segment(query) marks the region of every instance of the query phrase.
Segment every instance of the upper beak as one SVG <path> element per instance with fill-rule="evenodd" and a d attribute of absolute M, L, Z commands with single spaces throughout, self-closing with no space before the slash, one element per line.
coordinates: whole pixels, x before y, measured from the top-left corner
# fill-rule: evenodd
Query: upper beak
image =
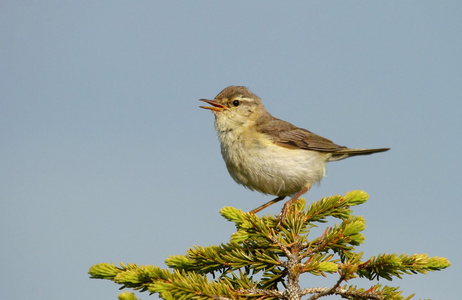
<path fill-rule="evenodd" d="M 199 100 L 207 103 L 213 106 L 200 106 L 200 108 L 207 109 L 214 111 L 215 111 L 219 112 L 227 109 L 227 107 L 219 103 L 218 103 L 216 99 L 215 100 L 199 99 Z"/>

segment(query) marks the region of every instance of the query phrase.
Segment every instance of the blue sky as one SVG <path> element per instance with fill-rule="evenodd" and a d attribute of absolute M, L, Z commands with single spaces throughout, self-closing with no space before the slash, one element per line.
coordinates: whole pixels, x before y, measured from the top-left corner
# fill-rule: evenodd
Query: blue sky
<path fill-rule="evenodd" d="M 451 299 L 459 298 L 460 246 L 461 113 L 462 75 L 462 5 L 460 1 L 213 1 L 4 1 L 0 6 L 0 121 L 1 147 L 0 252 L 3 261 L 0 278 L 3 299 L 116 299 L 119 287 L 111 282 L 88 279 L 88 268 L 95 263 L 120 261 L 163 266 L 167 255 L 181 254 L 194 245 L 209 245 L 226 242 L 235 228 L 217 213 L 224 205 L 250 210 L 271 199 L 233 183 L 220 156 L 211 113 L 198 108 L 200 98 L 212 98 L 227 85 L 245 85 L 262 98 L 266 107 L 272 114 L 349 147 L 392 147 L 390 152 L 329 163 L 326 179 L 306 195 L 308 201 L 357 189 L 368 192 L 371 200 L 354 211 L 367 219 L 366 244 L 359 249 L 369 256 L 380 253 L 423 253 L 447 257 L 453 265 L 447 270 L 382 283 L 401 287 L 406 295 L 416 292 L 416 298 Z M 323 286 L 322 279 L 306 277 L 301 284 Z M 262 213 L 279 213 L 280 203 Z"/>

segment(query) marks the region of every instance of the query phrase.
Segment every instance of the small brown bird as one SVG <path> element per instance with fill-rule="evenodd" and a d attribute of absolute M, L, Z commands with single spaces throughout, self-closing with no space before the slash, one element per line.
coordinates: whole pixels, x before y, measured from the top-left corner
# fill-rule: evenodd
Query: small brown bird
<path fill-rule="evenodd" d="M 221 145 L 221 152 L 231 177 L 238 183 L 250 189 L 266 194 L 276 195 L 276 198 L 251 211 L 255 213 L 289 196 L 293 197 L 285 203 L 280 215 L 280 221 L 284 218 L 291 204 L 310 189 L 313 183 L 319 183 L 325 174 L 326 168 L 326 162 L 341 160 L 351 156 L 372 154 L 389 150 L 389 148 L 367 149 L 352 149 L 338 145 L 327 139 L 285 121 L 276 118 L 266 111 L 259 97 L 243 86 L 229 86 L 219 93 L 214 100 L 199 99 L 211 105 L 199 107 L 211 110 L 215 116 L 215 126 Z"/>

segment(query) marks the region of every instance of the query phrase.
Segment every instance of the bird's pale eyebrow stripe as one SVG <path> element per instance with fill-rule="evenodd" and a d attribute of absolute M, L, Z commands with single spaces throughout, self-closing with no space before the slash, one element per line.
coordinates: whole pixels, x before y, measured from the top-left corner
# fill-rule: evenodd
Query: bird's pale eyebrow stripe
<path fill-rule="evenodd" d="M 246 102 L 250 103 L 255 101 L 255 99 L 251 98 L 242 97 L 238 97 L 233 99 L 240 99 L 238 100 Z"/>

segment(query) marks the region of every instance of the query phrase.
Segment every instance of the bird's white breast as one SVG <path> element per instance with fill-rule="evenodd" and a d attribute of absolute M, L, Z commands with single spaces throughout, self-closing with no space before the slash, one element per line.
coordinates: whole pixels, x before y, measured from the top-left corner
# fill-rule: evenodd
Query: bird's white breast
<path fill-rule="evenodd" d="M 298 149 L 290 149 L 279 146 L 275 144 L 265 135 L 244 127 L 235 128 L 234 130 L 221 130 L 217 127 L 218 136 L 221 143 L 221 152 L 229 172 L 232 177 L 237 183 L 241 184 L 250 189 L 259 191 L 263 193 L 281 196 L 286 196 L 294 194 L 300 191 L 306 185 L 320 182 L 325 173 L 325 168 L 326 158 L 323 154 L 313 151 Z"/>

